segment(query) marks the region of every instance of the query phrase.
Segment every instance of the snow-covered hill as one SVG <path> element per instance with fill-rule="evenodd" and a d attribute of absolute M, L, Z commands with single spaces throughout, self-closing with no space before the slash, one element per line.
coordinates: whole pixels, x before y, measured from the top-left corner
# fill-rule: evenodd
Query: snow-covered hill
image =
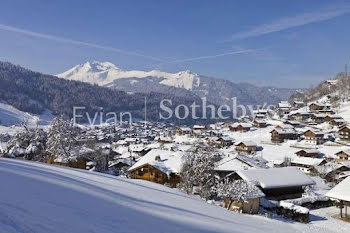
<path fill-rule="evenodd" d="M 148 71 L 140 71 L 134 70 L 128 71 L 122 70 L 115 65 L 109 62 L 101 62 L 95 61 L 93 62 L 88 62 L 75 66 L 67 71 L 57 75 L 59 77 L 71 80 L 81 81 L 99 85 L 103 86 L 111 83 L 116 80 L 120 79 L 131 78 L 141 78 L 154 77 L 161 78 L 160 84 L 181 88 L 192 90 L 194 85 L 198 86 L 200 81 L 199 76 L 191 71 L 183 71 L 175 73 L 169 73 L 156 70 Z"/>
<path fill-rule="evenodd" d="M 291 224 L 256 216 L 242 215 L 228 211 L 223 208 L 208 204 L 192 196 L 187 195 L 175 189 L 171 189 L 164 186 L 144 181 L 119 178 L 104 174 L 37 163 L 6 159 L 0 159 L 0 182 L 3 188 L 0 193 L 0 232 L 32 232 L 39 233 L 72 232 L 76 233 L 83 232 L 98 232 L 149 233 L 160 232 L 175 233 L 196 232 L 201 233 L 224 232 L 282 232 L 296 232 L 293 225 L 302 226 L 298 224 Z"/>
<path fill-rule="evenodd" d="M 53 118 L 54 117 L 49 111 L 45 111 L 42 115 L 38 116 L 25 112 L 19 110 L 10 105 L 6 104 L 0 102 L 0 125 L 6 126 L 15 125 L 25 124 L 30 126 L 34 126 L 38 124 L 42 124 L 45 125 L 49 123 Z"/>

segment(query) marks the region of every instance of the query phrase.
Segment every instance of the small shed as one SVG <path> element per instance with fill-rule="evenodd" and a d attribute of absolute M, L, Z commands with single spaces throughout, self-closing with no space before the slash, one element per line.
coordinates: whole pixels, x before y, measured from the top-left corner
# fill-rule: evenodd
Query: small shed
<path fill-rule="evenodd" d="M 340 213 L 340 217 L 343 218 L 350 218 L 350 177 L 348 177 L 345 179 L 337 185 L 327 193 L 326 192 L 326 196 L 331 197 L 329 198 L 336 199 L 339 203 Z M 344 208 L 344 213 L 343 211 Z"/>

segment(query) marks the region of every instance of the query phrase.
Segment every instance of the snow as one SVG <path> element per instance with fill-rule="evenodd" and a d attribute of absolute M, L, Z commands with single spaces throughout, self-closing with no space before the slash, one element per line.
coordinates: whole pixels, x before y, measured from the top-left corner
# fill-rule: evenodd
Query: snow
<path fill-rule="evenodd" d="M 350 203 L 350 177 L 348 177 L 345 179 L 328 192 L 326 195 L 327 196 L 331 198 L 338 199 L 338 200 L 349 201 Z"/>
<path fill-rule="evenodd" d="M 312 179 L 302 172 L 296 168 L 292 167 L 284 167 L 282 168 L 258 169 L 241 170 L 237 171 L 238 175 L 245 180 L 253 183 L 265 189 L 278 188 L 288 187 L 312 185 L 316 183 Z"/>
<path fill-rule="evenodd" d="M 95 61 L 93 62 L 88 62 L 75 66 L 67 71 L 57 75 L 58 77 L 73 80 L 91 83 L 103 86 L 106 85 L 111 84 L 114 80 L 126 78 L 142 78 L 155 77 L 164 79 L 159 83 L 169 86 L 183 88 L 188 90 L 192 90 L 194 86 L 199 86 L 200 79 L 198 75 L 188 70 L 175 73 L 162 72 L 157 70 L 147 71 L 139 71 L 135 70 L 127 71 L 122 70 L 113 64 L 109 62 L 101 62 Z"/>
<path fill-rule="evenodd" d="M 153 149 L 146 154 L 136 163 L 130 168 L 129 167 L 129 171 L 131 171 L 146 164 L 148 164 L 155 167 L 166 174 L 175 173 L 179 173 L 181 170 L 184 158 L 185 153 L 181 151 L 175 151 L 177 152 L 172 151 L 157 149 Z M 158 157 L 159 159 L 156 158 Z"/>
<path fill-rule="evenodd" d="M 217 206 L 209 204 L 193 196 L 189 196 L 175 189 L 171 189 L 161 185 L 141 180 L 134 180 L 81 170 L 24 161 L 5 159 L 0 159 L 0 181 L 4 188 L 0 191 L 0 231 L 9 233 L 22 232 L 49 233 L 72 232 L 97 232 L 101 233 L 114 232 L 133 233 L 140 232 L 147 233 L 162 232 L 173 233 L 196 232 L 200 233 L 223 232 L 281 232 L 305 232 L 306 226 L 297 223 L 293 224 L 265 218 L 261 216 L 240 215 Z"/>
<path fill-rule="evenodd" d="M 10 105 L 3 103 L 0 102 L 0 125 L 6 126 L 17 125 L 25 124 L 31 127 L 33 127 L 39 124 L 42 125 L 46 125 L 55 117 L 48 110 L 44 112 L 44 113 L 40 115 L 36 115 L 21 111 Z"/>

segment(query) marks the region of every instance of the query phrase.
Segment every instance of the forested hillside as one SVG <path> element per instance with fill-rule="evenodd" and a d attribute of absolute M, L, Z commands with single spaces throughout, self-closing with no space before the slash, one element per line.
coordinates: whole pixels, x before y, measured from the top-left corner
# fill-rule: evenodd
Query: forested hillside
<path fill-rule="evenodd" d="M 0 62 L 0 101 L 4 102 L 13 106 L 20 110 L 32 113 L 38 114 L 42 113 L 45 109 L 49 109 L 56 115 L 72 116 L 74 106 L 84 106 L 89 113 L 93 114 L 103 108 L 103 112 L 116 112 L 116 113 L 128 111 L 132 112 L 133 118 L 143 119 L 144 113 L 144 100 L 147 96 L 148 119 L 153 120 L 159 120 L 159 104 L 162 99 L 172 99 L 173 105 L 182 104 L 189 105 L 194 101 L 200 102 L 199 98 L 196 99 L 183 97 L 177 97 L 167 94 L 152 93 L 146 94 L 132 94 L 124 92 L 77 81 L 72 81 L 59 78 L 51 75 L 47 75 L 29 70 L 7 62 Z M 177 123 L 189 123 L 185 120 Z M 174 122 L 177 119 L 170 119 Z"/>

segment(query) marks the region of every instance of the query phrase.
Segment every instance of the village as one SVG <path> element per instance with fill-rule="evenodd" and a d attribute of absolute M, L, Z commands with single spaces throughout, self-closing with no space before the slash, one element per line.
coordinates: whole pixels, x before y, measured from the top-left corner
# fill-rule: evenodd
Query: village
<path fill-rule="evenodd" d="M 350 223 L 350 128 L 346 114 L 337 114 L 331 103 L 331 95 L 318 101 L 307 104 L 298 100 L 292 103 L 282 100 L 274 110 L 257 109 L 252 117 L 243 117 L 234 122 L 218 122 L 210 125 L 176 126 L 172 124 L 145 122 L 138 122 L 131 125 L 125 124 L 90 127 L 82 125 L 69 128 L 69 124 L 61 119 L 55 120 L 46 134 L 47 129 L 26 129 L 12 134 L 4 133 L 0 136 L 1 145 L 0 149 L 2 157 L 40 161 L 51 164 L 106 173 L 132 179 L 139 179 L 164 185 L 173 188 L 178 188 L 190 194 L 199 196 L 208 202 L 239 213 L 264 215 L 273 218 L 279 217 L 305 223 L 311 222 L 315 219 L 314 212 L 321 213 L 323 209 L 332 212 L 327 217 Z M 68 149 L 63 154 L 62 148 Z M 66 139 L 72 137 L 71 141 Z"/>

